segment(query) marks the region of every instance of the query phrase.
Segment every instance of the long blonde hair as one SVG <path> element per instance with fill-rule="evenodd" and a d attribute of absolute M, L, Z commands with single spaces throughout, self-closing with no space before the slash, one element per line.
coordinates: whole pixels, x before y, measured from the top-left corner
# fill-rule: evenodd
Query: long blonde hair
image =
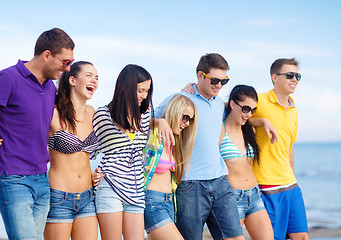
<path fill-rule="evenodd" d="M 192 124 L 182 130 L 178 135 L 174 135 L 175 139 L 175 145 L 173 149 L 173 155 L 175 159 L 176 163 L 176 168 L 174 178 L 177 184 L 179 184 L 182 178 L 184 171 L 185 167 L 188 169 L 190 163 L 195 137 L 196 137 L 198 116 L 196 107 L 192 101 L 187 97 L 181 94 L 177 94 L 171 98 L 166 107 L 164 113 L 164 117 L 174 133 L 174 131 L 179 128 L 182 117 L 183 111 L 189 106 L 193 108 L 194 112 L 194 120 Z"/>

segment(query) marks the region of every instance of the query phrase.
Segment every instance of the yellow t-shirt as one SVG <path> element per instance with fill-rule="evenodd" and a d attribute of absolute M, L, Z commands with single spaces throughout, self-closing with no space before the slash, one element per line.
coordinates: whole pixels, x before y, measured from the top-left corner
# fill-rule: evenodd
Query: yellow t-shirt
<path fill-rule="evenodd" d="M 256 128 L 256 137 L 260 150 L 260 164 L 256 163 L 254 164 L 253 168 L 258 184 L 263 185 L 285 185 L 295 183 L 296 179 L 290 164 L 289 154 L 292 149 L 293 143 L 296 142 L 297 134 L 297 110 L 294 101 L 289 96 L 290 103 L 290 107 L 286 109 L 278 103 L 278 99 L 273 89 L 267 93 L 263 93 L 258 95 L 259 100 L 257 106 L 257 112 L 252 116 L 255 118 L 265 118 L 269 119 L 275 128 L 278 135 L 278 142 L 271 144 L 270 141 L 265 132 L 263 126 Z"/>

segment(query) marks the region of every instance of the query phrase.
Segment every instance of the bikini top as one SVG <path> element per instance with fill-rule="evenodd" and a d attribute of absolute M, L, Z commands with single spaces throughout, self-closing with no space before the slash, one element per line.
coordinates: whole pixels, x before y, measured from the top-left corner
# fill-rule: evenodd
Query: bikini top
<path fill-rule="evenodd" d="M 78 137 L 72 133 L 66 131 L 61 129 L 61 126 L 60 129 L 53 134 L 48 140 L 48 147 L 54 150 L 65 154 L 69 154 L 81 151 L 89 153 L 97 149 L 98 144 L 96 135 L 94 131 L 90 132 L 90 133 L 83 141 Z"/>
<path fill-rule="evenodd" d="M 246 154 L 242 154 L 231 140 L 227 134 L 226 129 L 226 125 L 225 127 L 225 134 L 221 144 L 219 148 L 221 155 L 222 156 L 224 160 L 231 160 L 236 158 L 245 157 L 249 157 L 253 158 L 254 156 L 254 152 L 252 147 L 249 143 L 248 146 L 248 148 Z"/>
<path fill-rule="evenodd" d="M 170 160 L 160 157 L 159 161 L 158 162 L 157 166 L 155 170 L 155 173 L 163 173 L 168 171 L 169 170 L 170 172 L 174 172 L 176 168 L 176 164 L 172 157 L 172 154 L 170 154 L 168 148 L 167 150 L 171 158 Z M 172 150 L 171 151 L 172 153 Z"/>

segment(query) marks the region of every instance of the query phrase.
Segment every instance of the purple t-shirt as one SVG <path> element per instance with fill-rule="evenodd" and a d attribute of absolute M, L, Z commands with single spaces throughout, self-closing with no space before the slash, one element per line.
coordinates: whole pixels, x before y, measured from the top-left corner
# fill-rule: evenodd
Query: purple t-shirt
<path fill-rule="evenodd" d="M 0 72 L 0 136 L 3 140 L 0 150 L 0 177 L 5 170 L 6 175 L 31 175 L 43 173 L 47 171 L 47 164 L 50 160 L 47 148 L 48 137 L 48 133 L 53 114 L 56 89 L 54 84 L 51 80 L 47 80 L 41 85 L 36 78 L 26 67 L 23 61 L 19 60 L 17 64 L 1 71 Z"/>

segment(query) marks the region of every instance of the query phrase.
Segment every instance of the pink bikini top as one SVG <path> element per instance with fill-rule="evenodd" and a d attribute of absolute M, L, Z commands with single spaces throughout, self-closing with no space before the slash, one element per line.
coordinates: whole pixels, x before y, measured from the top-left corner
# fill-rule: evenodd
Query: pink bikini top
<path fill-rule="evenodd" d="M 171 159 L 169 160 L 164 158 L 160 158 L 158 162 L 157 166 L 155 170 L 155 173 L 163 173 L 168 171 L 174 172 L 176 168 L 176 164 L 172 157 L 172 154 L 170 154 L 168 148 L 167 150 L 169 155 Z M 172 153 L 172 150 L 171 151 Z"/>

